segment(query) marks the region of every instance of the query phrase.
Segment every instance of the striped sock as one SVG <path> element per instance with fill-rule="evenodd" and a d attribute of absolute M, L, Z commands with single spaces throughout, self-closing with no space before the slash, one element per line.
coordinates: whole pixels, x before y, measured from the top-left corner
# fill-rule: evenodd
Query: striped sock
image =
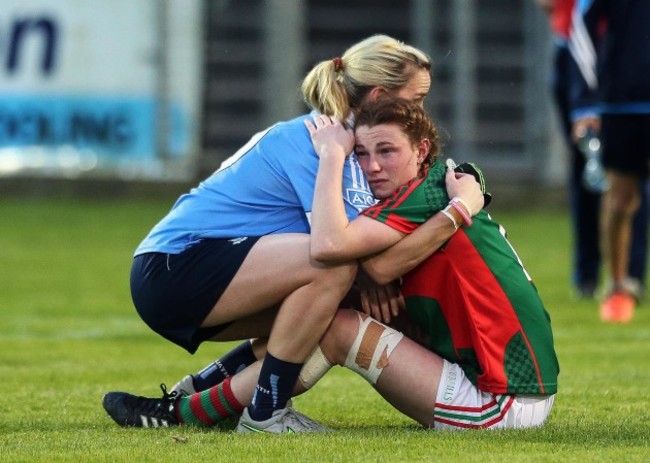
<path fill-rule="evenodd" d="M 230 386 L 231 378 L 229 377 L 218 385 L 206 390 L 179 399 L 176 408 L 176 414 L 180 422 L 189 425 L 196 425 L 209 426 L 237 415 L 241 414 L 244 408 L 235 397 Z"/>

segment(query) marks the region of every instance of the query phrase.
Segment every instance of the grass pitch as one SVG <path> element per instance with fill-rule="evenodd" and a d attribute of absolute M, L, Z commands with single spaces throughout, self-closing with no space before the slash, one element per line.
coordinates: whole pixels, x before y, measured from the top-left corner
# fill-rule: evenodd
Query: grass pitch
<path fill-rule="evenodd" d="M 567 214 L 562 211 L 518 213 L 495 210 L 491 213 L 509 231 L 509 237 L 536 283 L 551 315 L 561 367 L 560 388 L 551 417 L 542 430 L 445 432 L 425 431 L 387 405 L 362 379 L 341 368 L 334 369 L 311 392 L 294 400 L 298 409 L 338 431 L 327 435 L 254 436 L 201 428 L 121 429 L 101 409 L 101 395 L 110 390 L 126 390 L 142 395 L 159 396 L 158 383 L 172 384 L 186 373 L 195 372 L 233 345 L 204 344 L 194 357 L 153 334 L 140 320 L 131 305 L 128 278 L 132 252 L 146 232 L 169 208 L 172 201 L 80 201 L 0 199 L 0 376 L 3 391 L 0 396 L 0 459 L 4 462 L 230 461 L 237 462 L 413 462 L 444 461 L 483 462 L 555 461 L 571 462 L 650 461 L 650 313 L 647 302 L 641 305 L 632 324 L 626 326 L 604 325 L 598 319 L 596 302 L 575 300 L 569 284 L 570 232 Z"/>

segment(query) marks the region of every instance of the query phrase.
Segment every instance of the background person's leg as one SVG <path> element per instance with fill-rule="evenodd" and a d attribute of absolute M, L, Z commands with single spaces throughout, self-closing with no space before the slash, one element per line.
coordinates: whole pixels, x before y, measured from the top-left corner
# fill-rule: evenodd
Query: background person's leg
<path fill-rule="evenodd" d="M 628 274 L 633 217 L 640 204 L 640 197 L 637 177 L 609 172 L 610 189 L 606 192 L 603 198 L 603 238 L 604 254 L 607 259 L 611 286 L 610 294 L 605 298 L 600 308 L 600 316 L 603 321 L 626 323 L 632 319 L 636 303 L 634 297 L 626 289 L 626 282 Z"/>
<path fill-rule="evenodd" d="M 640 206 L 635 215 L 633 220 L 628 275 L 630 279 L 628 286 L 630 286 L 636 298 L 640 300 L 643 296 L 646 283 L 648 248 L 648 232 L 650 208 L 650 203 L 649 199 L 650 191 L 650 183 L 646 180 L 640 180 L 639 185 L 641 200 Z"/>

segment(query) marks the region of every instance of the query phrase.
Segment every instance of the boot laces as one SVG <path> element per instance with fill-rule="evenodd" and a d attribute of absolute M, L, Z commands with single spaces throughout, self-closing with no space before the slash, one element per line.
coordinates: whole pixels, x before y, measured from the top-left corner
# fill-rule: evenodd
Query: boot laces
<path fill-rule="evenodd" d="M 176 401 L 179 397 L 179 395 L 175 390 L 168 394 L 166 385 L 163 382 L 160 386 L 163 393 L 162 399 L 153 399 L 141 397 L 138 400 L 137 408 L 139 409 L 140 414 L 142 414 L 159 418 L 163 418 L 173 412 L 174 406 Z"/>

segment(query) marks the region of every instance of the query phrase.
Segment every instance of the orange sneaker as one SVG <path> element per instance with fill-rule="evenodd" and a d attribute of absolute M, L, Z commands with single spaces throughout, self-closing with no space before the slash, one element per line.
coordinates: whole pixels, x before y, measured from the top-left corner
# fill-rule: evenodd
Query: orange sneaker
<path fill-rule="evenodd" d="M 618 291 L 610 294 L 602 303 L 600 309 L 600 317 L 602 321 L 612 323 L 629 323 L 633 318 L 636 302 L 634 297 L 624 292 Z"/>

